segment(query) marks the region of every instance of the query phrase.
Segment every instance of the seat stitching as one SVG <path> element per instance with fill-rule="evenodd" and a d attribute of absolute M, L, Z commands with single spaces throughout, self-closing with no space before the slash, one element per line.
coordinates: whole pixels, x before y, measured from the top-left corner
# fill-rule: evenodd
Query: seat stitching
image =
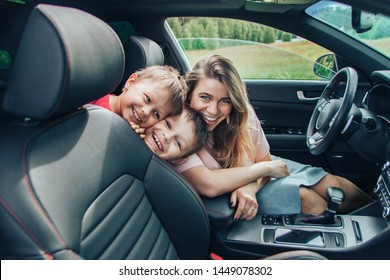
<path fill-rule="evenodd" d="M 36 135 L 34 134 L 27 140 L 24 146 L 23 151 L 22 158 L 22 162 L 23 176 L 25 184 L 27 188 L 27 190 L 31 197 L 34 203 L 43 217 L 49 225 L 49 226 L 62 244 L 66 249 L 69 249 L 61 235 L 56 228 L 50 219 L 40 203 L 37 198 L 32 187 L 31 183 L 29 179 L 29 175 L 27 174 L 27 170 L 25 156 L 27 148 L 29 141 Z M 38 134 L 39 130 L 36 134 Z"/>
<path fill-rule="evenodd" d="M 8 212 L 17 222 L 40 248 L 44 251 L 44 255 L 48 257 L 50 259 L 54 259 L 54 258 L 48 251 L 42 243 L 29 229 L 23 221 L 7 204 L 2 198 L 0 198 L 0 202 L 3 206 Z"/>

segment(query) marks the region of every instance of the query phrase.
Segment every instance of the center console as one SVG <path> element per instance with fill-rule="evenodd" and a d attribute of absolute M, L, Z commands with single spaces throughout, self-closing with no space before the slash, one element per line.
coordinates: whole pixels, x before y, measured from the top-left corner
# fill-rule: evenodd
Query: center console
<path fill-rule="evenodd" d="M 334 222 L 325 224 L 307 223 L 302 223 L 300 219 L 297 219 L 297 215 L 259 215 L 250 221 L 238 221 L 233 223 L 226 229 L 223 241 L 224 246 L 235 251 L 239 250 L 256 254 L 262 254 L 282 252 L 288 248 L 292 250 L 302 249 L 315 251 L 331 259 L 368 259 L 377 257 L 378 250 L 383 251 L 384 257 L 390 260 L 390 160 L 381 167 L 381 172 L 373 193 L 377 196 L 377 201 L 351 214 L 345 215 L 334 214 Z"/>
<path fill-rule="evenodd" d="M 387 161 L 383 166 L 381 170 L 381 173 L 374 189 L 374 192 L 378 199 L 380 203 L 383 210 L 382 213 L 383 218 L 387 219 L 390 215 L 390 161 Z"/>

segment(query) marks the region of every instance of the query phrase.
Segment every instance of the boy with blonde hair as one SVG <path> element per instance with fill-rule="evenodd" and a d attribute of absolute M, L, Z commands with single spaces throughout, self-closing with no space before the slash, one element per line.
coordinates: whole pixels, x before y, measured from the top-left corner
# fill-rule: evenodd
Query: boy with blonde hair
<path fill-rule="evenodd" d="M 146 128 L 155 124 L 169 115 L 177 115 L 181 113 L 187 91 L 187 87 L 184 79 L 175 68 L 168 66 L 151 66 L 142 70 L 137 71 L 130 76 L 123 88 L 122 93 L 118 96 L 114 94 L 110 94 L 90 103 L 103 107 L 116 113 L 129 122 L 135 123 L 141 127 Z"/>

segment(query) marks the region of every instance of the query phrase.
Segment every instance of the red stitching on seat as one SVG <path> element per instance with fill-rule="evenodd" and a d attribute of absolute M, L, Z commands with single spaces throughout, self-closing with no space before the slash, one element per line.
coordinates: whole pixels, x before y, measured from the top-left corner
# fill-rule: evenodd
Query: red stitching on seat
<path fill-rule="evenodd" d="M 51 221 L 44 209 L 43 209 L 41 204 L 39 203 L 37 198 L 36 197 L 30 182 L 26 167 L 25 156 L 27 148 L 27 145 L 30 140 L 34 135 L 32 137 L 27 140 L 25 144 L 23 149 L 22 160 L 23 175 L 25 183 L 26 184 L 28 193 L 30 194 L 33 201 L 36 206 L 41 213 L 43 217 L 47 222 L 52 230 L 64 247 L 65 249 L 69 249 L 61 235 L 55 227 L 53 223 Z"/>
<path fill-rule="evenodd" d="M 3 206 L 25 231 L 35 242 L 44 252 L 44 254 L 46 257 L 50 259 L 54 259 L 54 258 L 51 254 L 46 251 L 48 251 L 35 235 L 34 235 L 24 223 L 16 214 L 5 202 L 2 198 L 0 198 L 0 202 Z"/>

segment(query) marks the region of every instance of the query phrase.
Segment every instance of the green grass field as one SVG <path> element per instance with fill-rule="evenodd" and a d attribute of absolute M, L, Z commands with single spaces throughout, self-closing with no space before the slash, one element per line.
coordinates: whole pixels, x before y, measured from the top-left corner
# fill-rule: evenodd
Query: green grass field
<path fill-rule="evenodd" d="M 323 48 L 307 41 L 302 40 L 294 42 L 280 42 L 267 45 L 261 44 L 219 48 L 214 50 L 194 50 L 186 52 L 188 58 L 192 66 L 204 56 L 212 54 L 219 54 L 231 59 L 238 70 L 242 78 L 247 79 L 298 79 L 317 80 L 321 79 L 313 73 L 313 68 L 315 60 L 322 55 L 331 52 Z M 390 40 L 377 40 L 375 43 L 377 48 L 382 50 L 387 53 L 390 53 Z"/>

